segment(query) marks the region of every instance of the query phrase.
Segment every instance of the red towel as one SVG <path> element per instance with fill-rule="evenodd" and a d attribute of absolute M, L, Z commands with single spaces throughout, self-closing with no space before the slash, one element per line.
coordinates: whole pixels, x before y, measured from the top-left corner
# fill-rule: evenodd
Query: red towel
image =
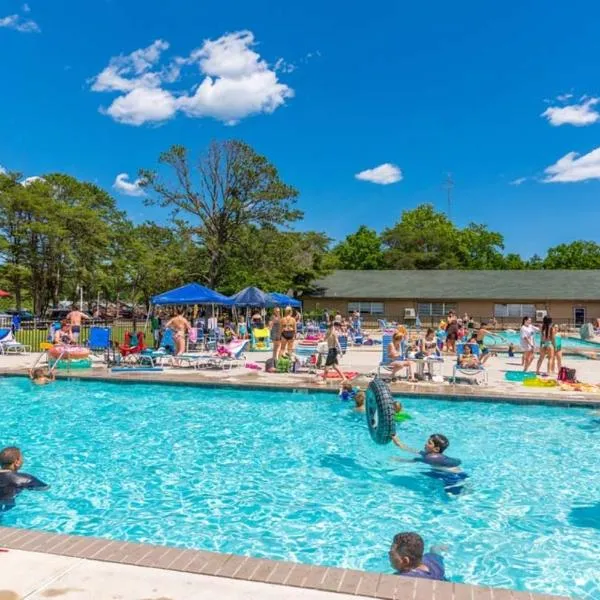
<path fill-rule="evenodd" d="M 351 380 L 352 380 L 358 376 L 360 374 L 357 372 L 344 372 L 346 379 Z M 327 373 L 327 378 L 333 379 L 340 378 L 337 372 L 332 370 Z"/>

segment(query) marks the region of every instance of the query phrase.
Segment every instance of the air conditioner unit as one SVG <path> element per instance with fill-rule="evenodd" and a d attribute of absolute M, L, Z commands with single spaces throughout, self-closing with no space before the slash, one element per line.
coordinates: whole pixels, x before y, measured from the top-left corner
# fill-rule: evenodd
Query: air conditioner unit
<path fill-rule="evenodd" d="M 407 318 L 412 319 L 416 318 L 415 309 L 413 308 L 405 308 L 404 311 L 404 318 L 407 319 Z"/>
<path fill-rule="evenodd" d="M 536 310 L 535 316 L 536 320 L 536 322 L 540 322 L 548 315 L 547 310 Z"/>

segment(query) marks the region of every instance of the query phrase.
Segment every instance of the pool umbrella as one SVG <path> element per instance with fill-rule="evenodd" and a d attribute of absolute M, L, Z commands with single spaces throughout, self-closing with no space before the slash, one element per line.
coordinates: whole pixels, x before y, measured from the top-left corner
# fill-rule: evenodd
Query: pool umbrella
<path fill-rule="evenodd" d="M 221 305 L 231 305 L 230 299 L 223 295 L 215 291 L 195 283 L 191 283 L 155 296 L 151 300 L 152 305 L 206 305 L 210 304 Z"/>
<path fill-rule="evenodd" d="M 276 306 L 278 304 L 270 295 L 255 287 L 247 287 L 231 297 L 230 298 L 234 306 L 241 307 L 258 307 L 263 308 Z"/>
<path fill-rule="evenodd" d="M 3 290 L 0 290 L 0 298 L 4 298 L 11 297 L 11 295 L 10 293 Z"/>

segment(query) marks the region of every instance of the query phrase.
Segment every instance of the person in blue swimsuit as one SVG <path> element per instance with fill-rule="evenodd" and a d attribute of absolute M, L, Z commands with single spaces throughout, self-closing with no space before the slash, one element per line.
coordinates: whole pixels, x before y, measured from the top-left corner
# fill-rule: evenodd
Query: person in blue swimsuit
<path fill-rule="evenodd" d="M 446 581 L 444 561 L 442 556 L 432 548 L 429 553 L 424 553 L 424 542 L 421 536 L 413 532 L 405 532 L 395 535 L 389 552 L 389 557 L 391 565 L 395 570 L 397 574 L 407 577 L 419 578 L 433 580 Z"/>
<path fill-rule="evenodd" d="M 463 486 L 468 475 L 460 468 L 461 460 L 444 455 L 444 451 L 449 447 L 449 441 L 447 437 L 442 434 L 433 434 L 428 439 L 423 450 L 419 451 L 405 445 L 395 434 L 392 438 L 393 443 L 402 450 L 418 455 L 413 460 L 413 462 L 421 462 L 430 466 L 431 470 L 425 473 L 429 477 L 442 480 L 446 493 L 454 495 L 460 494 L 463 490 Z"/>

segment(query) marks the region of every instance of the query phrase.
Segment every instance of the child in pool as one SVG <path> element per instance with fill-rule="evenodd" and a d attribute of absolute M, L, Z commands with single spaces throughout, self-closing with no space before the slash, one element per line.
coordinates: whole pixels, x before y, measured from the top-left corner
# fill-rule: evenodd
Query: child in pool
<path fill-rule="evenodd" d="M 42 368 L 38 368 L 30 370 L 30 378 L 34 384 L 39 385 L 46 385 L 55 381 L 55 374 L 50 371 L 46 371 Z"/>
<path fill-rule="evenodd" d="M 0 451 L 0 512 L 9 510 L 15 506 L 15 496 L 25 489 L 32 490 L 47 490 L 49 486 L 35 477 L 25 473 L 19 472 L 24 462 L 23 454 L 19 448 L 15 447 L 6 447 Z"/>
<path fill-rule="evenodd" d="M 396 422 L 401 422 L 405 420 L 411 419 L 412 417 L 403 411 L 403 405 L 398 401 L 393 402 L 394 412 L 394 418 Z"/>
<path fill-rule="evenodd" d="M 449 457 L 443 454 L 449 445 L 449 440 L 444 434 L 432 434 L 428 439 L 423 450 L 419 451 L 405 445 L 395 434 L 392 438 L 393 443 L 401 449 L 407 452 L 418 455 L 412 461 L 425 463 L 431 467 L 431 471 L 427 472 L 426 475 L 433 478 L 442 480 L 444 484 L 444 490 L 450 494 L 456 495 L 461 494 L 464 481 L 469 476 L 460 468 L 461 460 Z"/>
<path fill-rule="evenodd" d="M 342 400 L 353 400 L 360 389 L 353 386 L 351 382 L 345 381 L 347 382 L 342 383 L 340 390 L 339 395 Z"/>
<path fill-rule="evenodd" d="M 366 395 L 364 391 L 358 391 L 354 397 L 355 404 L 354 411 L 360 413 L 365 413 L 365 403 Z"/>
<path fill-rule="evenodd" d="M 395 535 L 389 552 L 389 557 L 391 565 L 399 575 L 433 580 L 446 581 L 443 557 L 437 553 L 435 548 L 431 548 L 430 553 L 424 553 L 424 542 L 421 536 L 413 532 L 403 532 Z"/>

